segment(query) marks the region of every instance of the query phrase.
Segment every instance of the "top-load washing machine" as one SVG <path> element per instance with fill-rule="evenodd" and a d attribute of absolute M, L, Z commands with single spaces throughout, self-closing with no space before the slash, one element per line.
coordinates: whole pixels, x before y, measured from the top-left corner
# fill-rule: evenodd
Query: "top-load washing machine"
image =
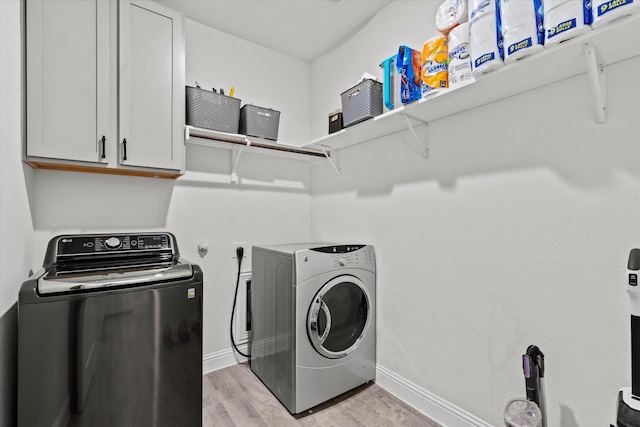
<path fill-rule="evenodd" d="M 376 359 L 376 275 L 374 247 L 367 245 L 294 244 L 253 247 L 252 260 L 251 308 L 252 314 L 251 369 L 292 414 L 301 412 L 375 379 Z"/>

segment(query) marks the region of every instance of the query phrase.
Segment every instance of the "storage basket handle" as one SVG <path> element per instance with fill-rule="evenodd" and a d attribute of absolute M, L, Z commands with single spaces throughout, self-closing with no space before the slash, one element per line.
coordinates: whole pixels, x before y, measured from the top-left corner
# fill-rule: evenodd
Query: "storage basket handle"
<path fill-rule="evenodd" d="M 350 99 L 355 96 L 359 95 L 360 91 L 359 87 L 358 89 L 355 90 L 350 93 L 349 92 L 348 99 Z"/>

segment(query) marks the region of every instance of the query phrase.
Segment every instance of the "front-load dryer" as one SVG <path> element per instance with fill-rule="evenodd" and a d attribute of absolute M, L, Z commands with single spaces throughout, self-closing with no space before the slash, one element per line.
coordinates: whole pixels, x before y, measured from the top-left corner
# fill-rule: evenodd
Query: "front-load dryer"
<path fill-rule="evenodd" d="M 292 414 L 299 413 L 370 381 L 375 380 L 376 360 L 376 273 L 374 247 L 366 245 L 293 244 L 253 247 L 252 255 L 251 314 L 252 321 L 251 369 Z"/>

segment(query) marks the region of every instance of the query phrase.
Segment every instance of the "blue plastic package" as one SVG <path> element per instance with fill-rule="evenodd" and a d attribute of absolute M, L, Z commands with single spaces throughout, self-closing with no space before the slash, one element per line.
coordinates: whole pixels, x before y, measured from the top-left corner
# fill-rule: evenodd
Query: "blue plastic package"
<path fill-rule="evenodd" d="M 396 66 L 401 79 L 400 98 L 403 104 L 418 100 L 422 98 L 422 83 L 421 72 L 422 68 L 421 57 L 421 52 L 410 48 L 406 46 L 400 46 L 396 60 Z"/>

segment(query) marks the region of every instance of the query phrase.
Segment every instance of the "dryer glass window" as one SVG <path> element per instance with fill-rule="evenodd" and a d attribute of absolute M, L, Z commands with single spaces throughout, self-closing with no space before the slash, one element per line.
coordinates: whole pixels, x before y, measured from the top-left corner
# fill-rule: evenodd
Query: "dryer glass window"
<path fill-rule="evenodd" d="M 369 303 L 368 298 L 360 281 L 354 277 L 350 276 L 335 279 L 326 284 L 317 294 L 312 304 L 309 316 L 308 332 L 312 343 L 318 352 L 327 358 L 340 358 L 349 354 L 354 350 L 366 327 L 369 315 Z"/>
<path fill-rule="evenodd" d="M 354 283 L 344 282 L 334 287 L 324 295 L 323 299 L 329 310 L 331 318 L 331 324 L 329 333 L 323 345 L 327 350 L 335 352 L 342 352 L 352 347 L 361 335 L 366 324 L 368 309 L 367 299 L 361 288 Z M 326 316 L 324 311 L 320 311 L 318 320 L 319 326 L 319 330 L 323 331 L 326 324 Z"/>

